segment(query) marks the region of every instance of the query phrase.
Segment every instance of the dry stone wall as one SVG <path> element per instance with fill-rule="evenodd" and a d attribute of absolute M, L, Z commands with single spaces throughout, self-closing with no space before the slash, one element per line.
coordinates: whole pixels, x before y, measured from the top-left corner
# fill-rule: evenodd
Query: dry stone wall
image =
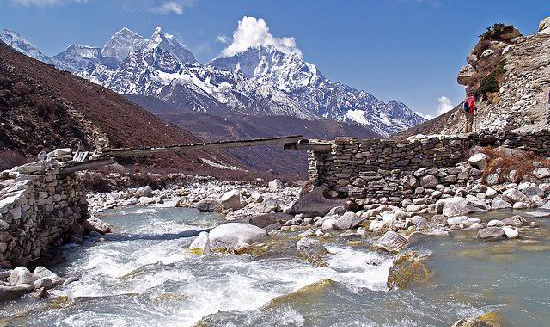
<path fill-rule="evenodd" d="M 416 204 L 433 204 L 428 202 L 437 200 L 439 192 L 449 186 L 466 186 L 468 182 L 479 178 L 481 172 L 477 169 L 459 163 L 466 161 L 470 149 L 476 146 L 502 146 L 529 151 L 541 156 L 550 156 L 550 131 L 520 134 L 511 132 L 446 136 L 440 135 L 425 136 L 420 135 L 404 140 L 373 139 L 365 140 L 350 138 L 338 138 L 332 142 L 332 152 L 310 152 L 309 175 L 316 185 L 328 186 L 333 196 L 344 196 L 354 199 L 360 204 L 401 204 L 403 200 Z"/>
<path fill-rule="evenodd" d="M 46 250 L 53 246 L 61 245 L 75 237 L 83 237 L 83 224 L 88 217 L 87 202 L 84 189 L 75 174 L 64 174 L 60 172 L 60 163 L 53 161 L 48 162 L 44 161 L 29 164 L 0 173 L 0 267 L 24 266 L 42 256 Z"/>

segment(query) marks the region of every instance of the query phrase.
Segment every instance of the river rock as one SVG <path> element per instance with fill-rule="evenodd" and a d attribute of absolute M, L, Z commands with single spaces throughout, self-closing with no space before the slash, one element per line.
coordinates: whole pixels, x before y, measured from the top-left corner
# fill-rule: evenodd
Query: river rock
<path fill-rule="evenodd" d="M 26 267 L 18 267 L 14 269 L 13 269 L 10 275 L 9 280 L 10 284 L 15 285 L 29 284 L 29 285 L 33 284 L 37 277 L 30 272 Z"/>
<path fill-rule="evenodd" d="M 446 217 L 451 217 L 462 216 L 467 215 L 470 211 L 469 201 L 465 198 L 455 197 L 456 198 L 443 199 L 437 201 L 437 206 L 442 206 L 441 214 Z M 438 208 L 438 213 L 440 213 Z"/>
<path fill-rule="evenodd" d="M 374 245 L 375 248 L 385 250 L 391 252 L 398 251 L 403 248 L 407 245 L 407 239 L 399 233 L 392 231 L 387 231 Z"/>
<path fill-rule="evenodd" d="M 521 192 L 525 195 L 530 199 L 531 199 L 536 196 L 542 197 L 544 196 L 544 192 L 540 187 L 536 186 L 530 186 L 521 190 Z"/>
<path fill-rule="evenodd" d="M 209 233 L 204 231 L 198 235 L 189 247 L 189 250 L 191 253 L 200 255 L 209 253 L 210 251 L 210 244 Z"/>
<path fill-rule="evenodd" d="M 23 285 L 9 286 L 1 286 L 0 284 L 0 303 L 2 302 L 14 300 L 19 298 L 23 296 L 24 294 L 32 292 L 34 290 L 34 286 L 29 284 L 21 284 Z"/>
<path fill-rule="evenodd" d="M 34 289 L 42 289 L 40 288 L 51 289 L 53 286 L 53 281 L 49 278 L 40 278 L 33 283 Z"/>
<path fill-rule="evenodd" d="M 529 203 L 529 198 L 524 194 L 516 189 L 511 188 L 505 191 L 502 196 L 505 201 L 512 203 L 520 202 Z"/>
<path fill-rule="evenodd" d="M 235 211 L 238 210 L 242 209 L 246 204 L 244 200 L 241 195 L 240 191 L 235 189 L 224 193 L 220 199 L 221 204 L 224 210 L 225 209 L 230 209 Z"/>
<path fill-rule="evenodd" d="M 316 265 L 322 266 L 325 265 L 322 257 L 329 253 L 328 251 L 323 245 L 320 241 L 305 237 L 299 240 L 296 245 L 297 249 L 299 253 L 303 258 Z"/>
<path fill-rule="evenodd" d="M 343 214 L 347 211 L 346 210 L 345 206 L 341 205 L 333 208 L 328 212 L 326 216 L 342 215 Z"/>
<path fill-rule="evenodd" d="M 395 289 L 407 289 L 418 283 L 424 282 L 430 279 L 432 275 L 431 272 L 425 263 L 416 252 L 410 252 L 402 254 L 394 260 L 392 267 L 389 270 L 387 285 L 390 290 Z"/>
<path fill-rule="evenodd" d="M 64 282 L 62 278 L 61 278 L 56 274 L 47 269 L 47 268 L 39 266 L 34 269 L 33 274 L 37 279 L 44 278 L 46 278 L 51 279 L 54 285 L 59 285 L 63 283 Z"/>
<path fill-rule="evenodd" d="M 329 199 L 324 196 L 324 192 L 328 192 L 327 187 L 321 186 L 319 187 L 315 187 L 312 191 L 308 193 L 302 194 L 300 198 L 293 204 L 288 213 L 295 215 L 302 213 L 310 217 L 325 216 L 333 208 L 337 206 L 346 206 L 346 199 Z"/>
<path fill-rule="evenodd" d="M 334 226 L 337 220 L 335 218 L 329 217 L 331 218 L 327 218 L 322 222 L 321 229 L 322 231 L 326 231 L 333 230 L 334 228 Z"/>
<path fill-rule="evenodd" d="M 499 227 L 488 227 L 483 229 L 479 230 L 478 234 L 478 238 L 485 241 L 494 241 L 499 240 L 504 238 L 505 234 L 503 228 Z"/>
<path fill-rule="evenodd" d="M 137 198 L 146 197 L 150 197 L 152 194 L 152 188 L 149 186 L 146 186 L 142 187 L 138 187 L 135 191 L 133 195 Z"/>
<path fill-rule="evenodd" d="M 478 153 L 468 158 L 468 163 L 475 168 L 482 170 L 486 170 L 485 169 L 487 165 L 487 159 L 488 159 L 487 155 L 486 155 L 482 153 Z"/>
<path fill-rule="evenodd" d="M 516 202 L 515 204 L 514 202 L 513 209 L 518 210 L 526 209 L 530 207 L 529 206 L 527 203 L 521 202 Z"/>
<path fill-rule="evenodd" d="M 268 183 L 268 186 L 270 190 L 275 191 L 279 189 L 284 187 L 284 183 L 280 180 L 278 179 L 274 179 Z"/>
<path fill-rule="evenodd" d="M 509 226 L 504 226 L 503 229 L 504 233 L 507 238 L 516 238 L 519 236 L 519 232 L 518 232 L 517 228 Z"/>
<path fill-rule="evenodd" d="M 501 227 L 505 226 L 505 223 L 497 219 L 493 219 L 487 223 L 487 227 Z"/>
<path fill-rule="evenodd" d="M 355 219 L 356 219 L 356 215 L 354 212 L 348 211 L 338 218 L 334 224 L 335 229 L 345 230 L 351 228 Z"/>
<path fill-rule="evenodd" d="M 550 169 L 548 168 L 538 168 L 533 171 L 533 175 L 538 178 L 541 179 L 545 178 L 550 177 Z"/>
<path fill-rule="evenodd" d="M 250 224 L 234 223 L 229 223 L 220 225 L 211 230 L 209 234 L 210 245 L 211 249 L 220 249 L 235 250 L 238 245 L 244 243 L 251 244 L 263 240 L 267 235 L 266 231 L 256 226 Z"/>
<path fill-rule="evenodd" d="M 211 198 L 207 198 L 201 200 L 194 205 L 195 208 L 202 212 L 220 212 L 224 209 L 223 208 L 219 200 Z"/>
<path fill-rule="evenodd" d="M 527 224 L 527 223 L 526 219 L 518 215 L 515 216 L 506 218 L 501 221 L 506 225 L 517 227 L 520 227 Z"/>
<path fill-rule="evenodd" d="M 294 218 L 292 215 L 280 212 L 272 212 L 264 214 L 255 216 L 249 218 L 248 222 L 251 224 L 260 228 L 265 228 L 268 226 L 276 224 L 283 224 L 293 219 Z"/>
<path fill-rule="evenodd" d="M 512 207 L 512 205 L 510 203 L 499 197 L 495 198 L 494 198 L 491 203 L 491 208 L 494 210 L 511 209 Z"/>
<path fill-rule="evenodd" d="M 472 218 L 465 216 L 462 216 L 458 217 L 452 217 L 447 219 L 447 224 L 451 226 L 455 225 L 459 225 L 470 226 L 477 223 L 480 223 L 480 219 L 476 218 Z"/>

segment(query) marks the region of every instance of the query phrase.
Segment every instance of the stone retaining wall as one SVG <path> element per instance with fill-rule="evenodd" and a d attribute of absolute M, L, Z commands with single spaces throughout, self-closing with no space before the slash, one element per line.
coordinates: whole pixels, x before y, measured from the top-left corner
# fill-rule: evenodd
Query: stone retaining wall
<path fill-rule="evenodd" d="M 332 142 L 332 152 L 310 152 L 309 175 L 316 185 L 327 185 L 334 196 L 346 196 L 356 200 L 361 204 L 384 203 L 398 204 L 407 199 L 424 204 L 421 200 L 426 198 L 426 192 L 439 192 L 442 187 L 451 186 L 465 186 L 470 179 L 479 178 L 480 172 L 470 167 L 456 164 L 466 161 L 470 149 L 476 146 L 503 146 L 530 151 L 541 156 L 550 156 L 550 131 L 542 131 L 537 133 L 519 134 L 508 132 L 489 134 L 481 134 L 446 136 L 439 135 L 427 136 L 418 136 L 403 140 L 374 139 L 362 140 L 351 138 L 338 138 Z"/>
<path fill-rule="evenodd" d="M 23 266 L 41 257 L 49 247 L 61 245 L 75 237 L 83 237 L 83 224 L 88 217 L 87 203 L 84 190 L 78 178 L 73 174 L 62 174 L 59 169 L 60 163 L 56 162 L 40 162 L 26 165 L 2 172 L 0 178 L 0 267 Z"/>

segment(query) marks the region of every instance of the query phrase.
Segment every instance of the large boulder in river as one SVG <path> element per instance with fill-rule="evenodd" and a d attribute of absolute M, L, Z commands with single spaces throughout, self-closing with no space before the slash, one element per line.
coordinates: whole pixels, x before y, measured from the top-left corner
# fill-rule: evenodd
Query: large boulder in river
<path fill-rule="evenodd" d="M 437 213 L 441 214 L 445 217 L 451 217 L 464 216 L 471 212 L 482 211 L 467 199 L 459 197 L 454 198 L 442 199 L 437 201 L 436 205 Z"/>
<path fill-rule="evenodd" d="M 273 212 L 251 217 L 249 219 L 249 223 L 260 228 L 265 228 L 271 225 L 279 224 L 283 225 L 285 222 L 294 218 L 292 215 L 280 212 Z"/>
<path fill-rule="evenodd" d="M 324 194 L 328 192 L 327 188 L 323 186 L 319 186 L 314 188 L 311 192 L 303 194 L 292 206 L 289 211 L 289 213 L 294 215 L 302 213 L 306 216 L 311 217 L 324 216 L 333 208 L 337 206 L 346 206 L 346 199 L 328 199 Z"/>
<path fill-rule="evenodd" d="M 27 284 L 21 284 L 23 285 L 11 286 L 4 286 L 0 285 L 0 303 L 17 299 L 21 297 L 25 294 L 33 291 L 35 286 Z"/>
<path fill-rule="evenodd" d="M 256 226 L 250 224 L 234 223 L 229 223 L 220 225 L 211 230 L 209 234 L 210 248 L 214 250 L 218 249 L 233 250 L 246 244 L 250 244 L 261 241 L 265 238 L 267 234 L 266 231 Z"/>
<path fill-rule="evenodd" d="M 503 193 L 502 198 L 506 201 L 513 204 L 514 203 L 518 202 L 529 203 L 530 201 L 528 197 L 517 189 L 508 189 Z"/>
<path fill-rule="evenodd" d="M 385 250 L 389 252 L 394 252 L 404 248 L 407 244 L 407 238 L 396 232 L 392 231 L 387 231 L 373 246 L 378 249 Z"/>
<path fill-rule="evenodd" d="M 431 278 L 432 274 L 425 262 L 415 251 L 402 254 L 394 260 L 392 267 L 390 267 L 387 284 L 389 289 L 407 289 L 416 284 L 424 282 Z"/>
<path fill-rule="evenodd" d="M 318 266 L 324 266 L 327 264 L 322 260 L 324 255 L 328 254 L 328 251 L 323 245 L 320 241 L 309 238 L 303 238 L 297 242 L 297 249 L 300 255 L 305 259 L 311 263 Z"/>
<path fill-rule="evenodd" d="M 357 218 L 355 213 L 350 211 L 348 211 L 338 218 L 334 224 L 334 227 L 338 229 L 343 230 L 349 229 L 354 226 L 353 225 L 355 221 Z"/>
<path fill-rule="evenodd" d="M 29 284 L 33 284 L 35 280 L 39 279 L 27 269 L 29 268 L 23 267 L 18 267 L 14 269 L 11 272 L 9 279 L 10 284 L 15 285 Z"/>
<path fill-rule="evenodd" d="M 478 238 L 484 241 L 495 241 L 499 240 L 504 239 L 505 235 L 503 228 L 499 227 L 488 227 L 483 229 L 479 230 L 478 234 Z"/>
<path fill-rule="evenodd" d="M 194 205 L 195 208 L 202 212 L 220 212 L 224 209 L 223 208 L 219 200 L 211 198 L 207 198 L 199 201 L 195 204 Z"/>
<path fill-rule="evenodd" d="M 192 243 L 188 248 L 191 253 L 199 255 L 205 254 L 210 252 L 210 246 L 209 233 L 204 231 L 199 234 L 199 235 Z"/>
<path fill-rule="evenodd" d="M 239 210 L 243 208 L 246 204 L 244 200 L 241 195 L 241 192 L 238 190 L 232 190 L 223 194 L 220 200 L 223 209 Z"/>

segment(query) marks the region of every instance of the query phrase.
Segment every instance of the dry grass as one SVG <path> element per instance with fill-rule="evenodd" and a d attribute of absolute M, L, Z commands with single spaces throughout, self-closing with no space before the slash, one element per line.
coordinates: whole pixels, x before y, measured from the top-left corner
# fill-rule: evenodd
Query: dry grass
<path fill-rule="evenodd" d="M 517 170 L 519 179 L 522 179 L 527 176 L 531 176 L 534 169 L 543 167 L 550 168 L 550 160 L 537 156 L 533 152 L 514 150 L 500 147 L 496 148 L 486 147 L 481 150 L 481 152 L 488 156 L 487 167 L 483 173 L 483 178 L 484 178 L 491 174 L 498 173 L 502 176 L 508 176 L 512 170 Z"/>

